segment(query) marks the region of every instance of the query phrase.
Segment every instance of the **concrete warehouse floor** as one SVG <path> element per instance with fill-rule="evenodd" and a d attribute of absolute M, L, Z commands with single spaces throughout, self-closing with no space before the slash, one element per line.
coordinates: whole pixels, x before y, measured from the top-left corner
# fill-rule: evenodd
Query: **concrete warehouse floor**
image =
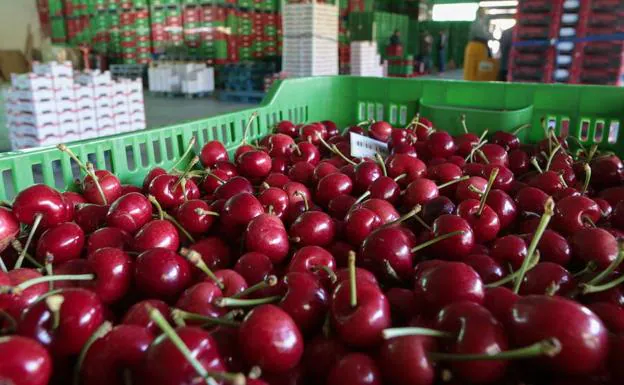
<path fill-rule="evenodd" d="M 253 104 L 222 102 L 212 98 L 196 99 L 174 98 L 157 97 L 145 92 L 145 99 L 147 126 L 151 128 L 174 124 L 186 121 L 205 118 L 251 107 Z M 3 101 L 0 96 L 0 152 L 10 151 L 10 147 L 8 139 L 8 134 L 5 121 Z M 439 79 L 453 79 L 457 80 L 462 78 L 462 69 L 445 72 L 442 76 L 434 75 L 426 76 L 426 78 Z"/>

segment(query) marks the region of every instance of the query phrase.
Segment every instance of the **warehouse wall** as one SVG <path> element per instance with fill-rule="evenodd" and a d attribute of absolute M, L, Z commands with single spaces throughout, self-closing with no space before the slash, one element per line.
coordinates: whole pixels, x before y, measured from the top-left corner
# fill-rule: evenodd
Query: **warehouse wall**
<path fill-rule="evenodd" d="M 0 0 L 0 50 L 18 49 L 23 51 L 25 45 L 28 25 L 31 24 L 34 38 L 34 47 L 38 47 L 40 42 L 39 23 L 36 7 L 36 0 Z"/>

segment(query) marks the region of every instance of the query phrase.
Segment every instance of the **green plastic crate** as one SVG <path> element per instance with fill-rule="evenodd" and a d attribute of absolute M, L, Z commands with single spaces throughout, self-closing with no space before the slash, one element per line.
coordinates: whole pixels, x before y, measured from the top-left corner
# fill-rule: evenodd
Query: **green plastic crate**
<path fill-rule="evenodd" d="M 298 123 L 331 119 L 342 127 L 370 118 L 388 121 L 396 127 L 405 126 L 417 112 L 430 119 L 440 128 L 456 134 L 461 132 L 460 115 L 466 114 L 468 128 L 480 135 L 485 129 L 510 131 L 527 122 L 531 127 L 520 132 L 521 141 L 534 142 L 543 139 L 542 118 L 559 133 L 566 130 L 588 145 L 599 143 L 600 147 L 624 154 L 624 140 L 618 140 L 618 131 L 624 123 L 624 88 L 615 87 L 472 82 L 418 79 L 389 79 L 342 76 L 293 79 L 278 82 L 273 86 L 261 105 L 255 108 L 176 125 L 74 143 L 69 145 L 81 159 L 90 159 L 97 167 L 112 170 L 125 183 L 141 184 L 144 176 L 152 168 L 157 166 L 168 168 L 181 156 L 192 136 L 197 136 L 196 151 L 207 141 L 215 139 L 222 141 L 232 153 L 242 139 L 245 124 L 254 110 L 259 114 L 250 131 L 250 140 L 258 139 L 268 133 L 276 122 L 285 119 Z M 0 199 L 12 199 L 16 192 L 35 183 L 45 183 L 61 189 L 71 185 L 78 175 L 72 173 L 72 165 L 68 157 L 53 147 L 20 152 L 0 154 L 0 171 L 3 181 L 0 185 Z"/>

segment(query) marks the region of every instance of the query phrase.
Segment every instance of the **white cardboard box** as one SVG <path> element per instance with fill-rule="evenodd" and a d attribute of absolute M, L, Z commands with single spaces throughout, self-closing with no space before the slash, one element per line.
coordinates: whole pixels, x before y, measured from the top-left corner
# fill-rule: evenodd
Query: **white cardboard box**
<path fill-rule="evenodd" d="M 27 73 L 25 74 L 11 74 L 11 78 L 12 86 L 17 89 L 24 90 L 53 89 L 53 83 L 51 75 L 39 75 L 32 73 Z"/>
<path fill-rule="evenodd" d="M 76 78 L 76 82 L 83 85 L 90 85 L 94 86 L 103 85 L 110 85 L 112 81 L 111 73 L 109 71 L 101 72 L 98 70 L 93 71 L 85 72 L 79 74 Z"/>
<path fill-rule="evenodd" d="M 33 73 L 40 75 L 50 75 L 54 77 L 60 77 L 73 78 L 73 71 L 72 64 L 69 60 L 64 62 L 53 62 L 47 63 L 33 62 Z"/>

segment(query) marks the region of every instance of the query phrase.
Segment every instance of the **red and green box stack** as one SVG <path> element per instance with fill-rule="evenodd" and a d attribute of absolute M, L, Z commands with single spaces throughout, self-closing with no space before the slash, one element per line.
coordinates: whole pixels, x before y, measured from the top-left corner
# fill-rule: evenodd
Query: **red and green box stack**
<path fill-rule="evenodd" d="M 388 57 L 388 76 L 393 77 L 412 77 L 414 74 L 414 57 L 411 55 L 407 55 L 404 57 L 398 57 L 396 56 Z"/>
<path fill-rule="evenodd" d="M 184 44 L 184 32 L 182 22 L 182 13 L 181 6 L 178 0 L 152 0 L 151 7 L 152 48 L 155 53 L 162 53 L 168 46 L 180 46 Z"/>

